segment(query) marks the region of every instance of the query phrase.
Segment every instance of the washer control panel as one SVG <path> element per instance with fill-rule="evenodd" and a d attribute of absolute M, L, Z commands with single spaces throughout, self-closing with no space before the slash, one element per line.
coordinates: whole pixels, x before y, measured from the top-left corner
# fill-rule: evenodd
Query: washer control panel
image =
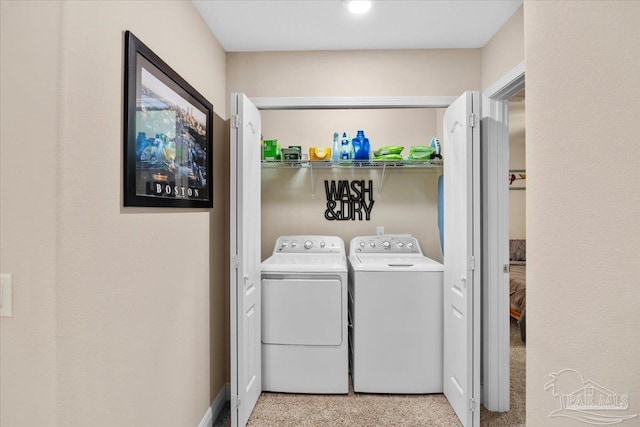
<path fill-rule="evenodd" d="M 282 236 L 278 238 L 273 253 L 345 253 L 343 240 L 336 236 L 302 236 Z"/>
<path fill-rule="evenodd" d="M 410 235 L 381 235 L 377 236 L 363 236 L 354 238 L 351 242 L 350 253 L 374 253 L 417 254 L 422 254 L 419 243 L 416 238 Z"/>

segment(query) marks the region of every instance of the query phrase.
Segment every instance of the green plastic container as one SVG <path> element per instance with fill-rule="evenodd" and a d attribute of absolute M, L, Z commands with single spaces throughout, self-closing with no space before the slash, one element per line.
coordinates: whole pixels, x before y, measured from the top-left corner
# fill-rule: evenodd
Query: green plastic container
<path fill-rule="evenodd" d="M 281 150 L 279 142 L 276 138 L 275 140 L 263 140 L 262 155 L 262 160 L 281 160 Z"/>

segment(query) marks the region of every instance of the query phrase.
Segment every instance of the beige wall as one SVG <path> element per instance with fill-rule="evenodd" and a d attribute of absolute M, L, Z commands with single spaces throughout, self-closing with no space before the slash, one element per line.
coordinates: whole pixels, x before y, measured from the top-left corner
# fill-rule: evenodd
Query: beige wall
<path fill-rule="evenodd" d="M 509 170 L 526 170 L 525 116 L 525 100 L 509 101 Z M 509 239 L 526 239 L 526 191 L 520 190 L 511 190 L 509 193 Z"/>
<path fill-rule="evenodd" d="M 376 226 L 384 226 L 387 233 L 413 233 L 418 237 L 425 253 L 434 259 L 442 260 L 438 236 L 436 203 L 437 173 L 431 171 L 399 170 L 387 171 L 382 186 L 382 172 L 377 170 L 356 171 L 342 170 L 320 172 L 314 175 L 315 195 L 311 193 L 311 171 L 263 170 L 263 217 L 262 254 L 264 258 L 271 253 L 276 236 L 290 234 L 315 234 L 338 235 L 348 242 L 356 235 L 376 234 Z M 241 91 L 252 97 L 316 96 L 416 96 L 459 95 L 466 90 L 480 90 L 480 49 L 463 49 L 454 50 L 370 51 L 340 52 L 228 53 L 227 58 L 227 92 Z M 442 111 L 435 110 L 370 110 L 300 111 L 294 112 L 262 111 L 264 139 L 280 139 L 283 146 L 300 145 L 306 150 L 311 146 L 332 146 L 333 131 L 348 131 L 351 138 L 357 129 L 364 129 L 374 149 L 384 145 L 403 145 L 407 155 L 410 145 L 427 145 L 432 136 L 441 133 Z M 323 187 L 325 180 L 372 179 L 374 187 L 374 204 L 371 220 L 341 222 L 325 220 L 326 198 Z"/>
<path fill-rule="evenodd" d="M 514 14 L 482 49 L 482 90 L 486 89 L 519 64 L 524 61 L 524 14 L 522 5 Z"/>
<path fill-rule="evenodd" d="M 561 2 L 525 2 L 525 44 L 527 71 L 527 221 L 528 233 L 527 264 L 527 425 L 575 426 L 577 421 L 566 418 L 548 419 L 549 412 L 560 407 L 559 399 L 543 388 L 550 374 L 569 367 L 579 371 L 585 380 L 591 380 L 619 395 L 629 394 L 629 410 L 623 414 L 640 414 L 640 393 L 639 336 L 640 266 L 638 255 L 640 236 L 640 145 L 638 141 L 640 123 L 638 119 L 640 84 L 640 2 Z M 637 418 L 623 424 L 637 425 Z"/>
<path fill-rule="evenodd" d="M 13 274 L 13 318 L 0 318 L 0 426 L 55 425 L 56 392 L 56 317 L 55 313 L 56 281 L 57 196 L 59 189 L 57 174 L 59 117 L 58 90 L 60 59 L 61 4 L 57 2 L 43 2 L 36 8 L 24 2 L 1 2 L 0 7 L 0 50 L 1 54 L 0 69 L 0 271 Z"/>
<path fill-rule="evenodd" d="M 2 271 L 15 273 L 15 318 L 2 320 L 2 385 L 0 425 L 40 425 L 82 426 L 197 425 L 224 382 L 225 340 L 225 255 L 226 163 L 216 158 L 214 210 L 171 210 L 122 208 L 122 145 L 123 31 L 131 30 L 215 105 L 215 152 L 225 152 L 225 54 L 190 2 L 163 2 L 161 7 L 149 7 L 149 2 L 76 2 L 46 3 L 2 2 Z"/>
<path fill-rule="evenodd" d="M 480 49 L 457 49 L 453 50 L 409 50 L 353 51 L 285 52 L 227 53 L 227 92 L 244 92 L 250 97 L 323 96 L 456 96 L 467 90 L 480 90 Z"/>
<path fill-rule="evenodd" d="M 522 5 L 481 50 L 481 81 L 483 90 L 487 89 L 515 67 L 524 61 L 524 14 Z M 525 169 L 524 120 L 524 101 L 519 105 L 510 105 L 509 117 L 510 159 L 509 169 Z M 519 190 L 509 191 L 509 238 L 514 239 L 526 239 L 526 192 Z"/>

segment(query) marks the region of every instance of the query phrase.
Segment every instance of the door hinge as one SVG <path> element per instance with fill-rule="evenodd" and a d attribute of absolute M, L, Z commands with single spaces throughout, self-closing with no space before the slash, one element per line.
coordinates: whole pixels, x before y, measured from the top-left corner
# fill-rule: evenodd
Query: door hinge
<path fill-rule="evenodd" d="M 231 117 L 231 127 L 236 129 L 240 127 L 240 116 L 237 114 L 232 114 Z"/>
<path fill-rule="evenodd" d="M 469 259 L 469 269 L 473 271 L 476 267 L 476 261 L 474 256 L 470 256 Z"/>
<path fill-rule="evenodd" d="M 503 267 L 503 273 L 509 273 L 510 269 L 508 264 L 504 264 Z"/>
<path fill-rule="evenodd" d="M 478 122 L 478 115 L 474 113 L 469 113 L 469 127 L 473 128 L 473 127 L 477 126 Z"/>
<path fill-rule="evenodd" d="M 479 405 L 478 399 L 476 398 L 470 398 L 469 401 L 469 409 L 473 412 L 477 410 Z"/>
<path fill-rule="evenodd" d="M 240 404 L 241 406 L 241 401 L 237 395 L 232 397 L 232 406 L 235 408 L 239 408 Z"/>
<path fill-rule="evenodd" d="M 238 256 L 237 255 L 233 255 L 232 260 L 232 264 L 235 269 L 238 269 L 240 264 L 240 261 Z"/>

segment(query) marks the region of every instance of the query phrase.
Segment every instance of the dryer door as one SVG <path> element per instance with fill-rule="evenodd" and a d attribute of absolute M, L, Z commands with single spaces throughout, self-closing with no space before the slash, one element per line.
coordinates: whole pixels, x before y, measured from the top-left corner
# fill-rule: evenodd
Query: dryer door
<path fill-rule="evenodd" d="M 262 343 L 267 344 L 312 345 L 319 346 L 340 345 L 343 339 L 342 332 L 342 294 L 341 281 L 337 279 L 262 279 Z"/>

